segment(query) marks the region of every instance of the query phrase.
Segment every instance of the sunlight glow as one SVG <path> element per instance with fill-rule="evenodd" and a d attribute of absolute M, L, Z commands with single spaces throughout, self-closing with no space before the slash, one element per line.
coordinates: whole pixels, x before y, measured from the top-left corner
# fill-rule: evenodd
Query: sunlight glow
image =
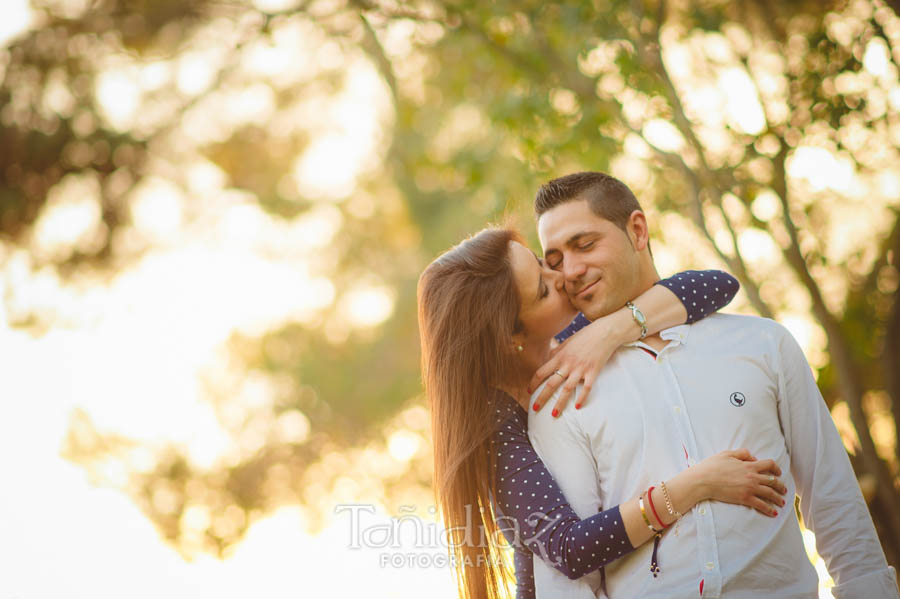
<path fill-rule="evenodd" d="M 661 119 L 654 119 L 649 121 L 645 124 L 643 133 L 648 141 L 654 145 L 665 151 L 672 152 L 676 152 L 680 150 L 684 147 L 684 138 L 675 126 L 671 122 Z"/>
<path fill-rule="evenodd" d="M 823 148 L 808 146 L 802 146 L 797 148 L 789 160 L 787 167 L 788 173 L 792 178 L 805 179 L 814 191 L 821 191 L 827 189 L 843 192 L 849 192 L 855 176 L 855 169 L 851 159 L 837 156 Z"/>
<path fill-rule="evenodd" d="M 2 19 L 0 19 L 0 47 L 13 38 L 29 28 L 32 22 L 33 14 L 29 0 L 4 0 Z"/>
<path fill-rule="evenodd" d="M 882 39 L 876 37 L 868 42 L 863 59 L 863 65 L 865 69 L 877 77 L 888 77 L 890 70 L 889 50 Z"/>
<path fill-rule="evenodd" d="M 96 93 L 104 114 L 112 126 L 121 130 L 127 129 L 131 124 L 141 102 L 141 90 L 137 79 L 138 75 L 131 70 L 109 69 L 101 73 L 98 79 Z"/>
<path fill-rule="evenodd" d="M 751 204 L 751 211 L 755 217 L 763 221 L 769 221 L 775 217 L 781 210 L 779 199 L 777 195 L 772 190 L 764 190 L 758 194 Z"/>
<path fill-rule="evenodd" d="M 740 249 L 743 256 L 748 261 L 757 265 L 764 265 L 773 266 L 777 264 L 781 256 L 780 248 L 778 248 L 770 235 L 766 232 L 753 228 L 748 228 L 740 233 L 738 240 Z"/>
<path fill-rule="evenodd" d="M 348 64 L 345 90 L 325 105 L 313 108 L 318 114 L 309 114 L 310 122 L 320 122 L 320 131 L 296 162 L 293 175 L 300 193 L 310 198 L 338 199 L 347 196 L 355 189 L 357 180 L 362 173 L 378 165 L 378 158 L 383 150 L 381 146 L 383 121 L 389 112 L 389 102 L 384 87 L 373 66 L 365 60 L 355 60 Z"/>
<path fill-rule="evenodd" d="M 69 175 L 50 191 L 46 204 L 35 226 L 33 236 L 36 252 L 45 257 L 53 256 L 65 257 L 75 249 L 88 249 L 98 242 L 102 242 L 102 238 L 98 239 L 101 224 L 100 188 L 96 179 L 89 176 Z"/>
<path fill-rule="evenodd" d="M 212 82 L 215 75 L 215 66 L 211 56 L 207 53 L 195 52 L 182 56 L 178 62 L 176 80 L 179 91 L 187 95 L 196 95 L 207 89 Z"/>
<path fill-rule="evenodd" d="M 182 194 L 175 185 L 170 182 L 159 179 L 150 179 L 134 191 L 131 206 L 131 214 L 133 222 L 136 228 L 150 239 L 163 240 L 178 232 L 182 224 L 184 199 Z"/>
<path fill-rule="evenodd" d="M 755 135 L 761 133 L 765 127 L 765 118 L 757 94 L 756 88 L 745 70 L 737 68 L 727 68 L 719 76 L 719 86 L 726 98 L 726 111 L 731 122 L 740 130 L 746 133 Z"/>
<path fill-rule="evenodd" d="M 406 508 L 433 525 L 432 490 L 421 482 L 431 466 L 428 412 L 419 396 L 368 440 L 350 448 L 325 447 L 296 482 L 285 467 L 278 484 L 301 486 L 306 504 L 245 511 L 234 505 L 211 509 L 195 496 L 174 526 L 186 535 L 188 548 L 201 548 L 205 526 L 224 532 L 248 524 L 247 534 L 220 559 L 197 551 L 192 562 L 180 557 L 131 497 L 93 482 L 87 470 L 61 455 L 72 421 L 81 415 L 101 432 L 128 437 L 141 445 L 123 450 L 126 462 L 107 461 L 97 468 L 109 482 L 123 485 L 130 472 L 149 472 L 161 447 L 177 447 L 192 466 L 202 469 L 231 465 L 273 439 L 290 445 L 318 439 L 313 409 L 329 408 L 312 389 L 313 406 L 279 401 L 297 390 L 295 376 L 243 371 L 231 361 L 244 336 L 257 339 L 286 325 L 300 324 L 336 343 L 359 329 L 361 338 L 395 314 L 399 295 L 374 274 L 333 272 L 344 247 L 343 226 L 384 211 L 400 192 L 369 184 L 391 144 L 392 94 L 369 59 L 328 38 L 317 22 L 292 15 L 271 18 L 265 34 L 237 48 L 236 69 L 218 86 L 216 53 L 183 49 L 160 60 L 130 51 L 107 57 L 94 84 L 100 115 L 115 129 L 137 134 L 172 124 L 171 143 L 186 142 L 184 163 L 148 163 L 150 176 L 125 198 L 131 213 L 111 241 L 126 265 L 103 275 L 78 273 L 72 281 L 39 264 L 106 241 L 98 179 L 70 174 L 52 188 L 25 250 L 0 242 L 0 361 L 5 411 L 0 423 L 0 463 L 5 483 L 0 502 L 0 564 L 16 564 L 0 578 L 0 597 L 58 598 L 83 592 L 100 599 L 124 596 L 144 599 L 197 597 L 291 599 L 308 596 L 413 597 L 456 598 L 456 590 L 447 567 L 384 564 L 383 554 L 445 555 L 440 545 L 414 546 L 406 536 L 396 548 L 349 548 L 351 527 L 334 509 L 336 501 L 372 501 L 364 523 L 388 528 L 397 522 L 385 504 L 389 486 L 400 487 Z M 703 34 L 693 41 L 665 43 L 665 59 L 684 97 L 685 109 L 710 156 L 730 156 L 741 133 L 758 134 L 767 126 L 757 89 L 720 34 Z M 888 171 L 869 182 L 846 156 L 806 138 L 788 157 L 789 184 L 843 193 L 829 217 L 838 221 L 823 252 L 830 263 L 852 260 L 860 238 L 875 236 L 873 214 L 848 199 L 867 185 L 895 201 L 900 195 L 900 177 Z M 252 193 L 234 188 L 226 171 L 200 155 L 206 142 L 222 142 L 246 123 L 298 138 L 273 186 L 284 198 L 301 200 L 304 213 L 290 220 L 264 211 Z M 603 42 L 580 62 L 583 72 L 601 76 L 600 93 L 615 94 L 646 139 L 666 151 L 681 153 L 687 144 L 655 97 L 634 93 L 615 65 L 622 44 Z M 663 242 L 653 247 L 663 271 L 721 265 L 684 213 L 660 214 Z M 449 114 L 425 151 L 438 162 L 493 131 L 487 114 L 479 106 L 462 104 Z M 404 68 L 426 79 L 432 65 L 410 68 L 424 38 L 443 35 L 444 26 L 394 19 L 382 41 L 403 85 Z M 883 105 L 900 111 L 900 88 L 884 83 L 896 74 L 886 45 L 875 39 L 861 57 L 866 72 L 836 76 L 838 90 L 867 90 L 878 77 Z M 803 298 L 778 314 L 815 365 L 825 364 L 826 334 L 812 319 Z M 638 134 L 626 133 L 623 154 L 613 158 L 611 169 L 637 189 L 650 189 L 652 151 Z M 775 265 L 780 251 L 766 232 L 741 228 L 737 241 L 752 270 Z M 39 99 L 43 110 L 65 115 L 78 109 L 73 85 L 51 75 Z M 31 26 L 34 15 L 27 0 L 5 0 L 0 23 L 0 45 Z M 758 219 L 776 225 L 781 208 L 776 194 L 763 190 L 749 208 Z M 161 485 L 145 499 L 156 509 L 177 514 L 181 496 Z M 552 105 L 562 115 L 578 114 L 581 98 L 567 88 L 552 91 Z M 770 118 L 777 122 L 769 97 L 781 83 L 773 73 L 754 72 Z M 89 166 L 93 149 L 84 141 L 70 144 L 65 155 Z M 167 119 L 183 95 L 204 97 L 175 123 Z M 261 10 L 278 11 L 299 5 L 297 0 L 250 0 Z M 61 15 L 77 16 L 92 0 L 61 0 Z M 827 577 L 810 531 L 803 540 L 821 578 Z M 86 110 L 71 121 L 77 135 L 94 130 Z M 47 318 L 47 327 L 17 328 L 31 312 Z M 309 12 L 326 14 L 341 2 L 324 0 L 309 4 Z M 838 23 L 831 34 L 852 40 L 861 32 Z M 845 296 L 818 273 L 827 300 Z M 282 341 L 284 356 L 310 351 L 297 342 Z M 712 231 L 727 249 L 732 241 L 720 220 Z M 305 87 L 292 106 L 281 106 L 298 81 Z M 338 93 L 314 77 L 327 69 Z M 706 59 L 715 63 L 712 74 L 696 72 Z M 737 310 L 749 311 L 745 298 L 735 301 Z M 775 291 L 787 298 L 800 287 Z M 666 40 L 681 35 L 666 26 Z M 173 84 L 178 92 L 153 94 Z M 780 284 L 775 267 L 769 285 Z"/>
<path fill-rule="evenodd" d="M 360 327 L 370 327 L 382 323 L 392 314 L 394 301 L 392 290 L 384 287 L 372 286 L 353 289 L 346 293 L 341 304 L 341 311 L 352 325 Z"/>
<path fill-rule="evenodd" d="M 420 435 L 409 431 L 402 430 L 393 433 L 390 437 L 388 443 L 388 450 L 391 456 L 396 460 L 402 462 L 408 462 L 418 451 L 424 441 Z"/>

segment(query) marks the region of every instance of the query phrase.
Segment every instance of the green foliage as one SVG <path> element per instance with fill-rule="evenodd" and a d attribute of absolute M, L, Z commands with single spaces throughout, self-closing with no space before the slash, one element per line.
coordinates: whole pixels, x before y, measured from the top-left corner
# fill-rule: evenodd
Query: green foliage
<path fill-rule="evenodd" d="M 819 372 L 819 383 L 828 401 L 847 401 L 861 438 L 859 467 L 879 481 L 873 511 L 883 539 L 900 538 L 900 520 L 895 516 L 897 460 L 876 457 L 861 402 L 864 394 L 888 390 L 897 414 L 896 349 L 889 330 L 897 319 L 897 197 L 874 191 L 865 200 L 789 172 L 802 147 L 818 148 L 848 161 L 855 176 L 871 185 L 896 170 L 900 124 L 886 97 L 897 85 L 900 18 L 878 2 L 728 2 L 721 0 L 672 4 L 658 1 L 529 2 L 335 3 L 329 8 L 306 2 L 277 14 L 211 1 L 94 3 L 75 19 L 45 11 L 46 25 L 14 41 L 6 52 L 0 96 L 0 234 L 23 245 L 49 190 L 67 173 L 94 171 L 103 182 L 104 219 L 110 238 L 128 222 L 126 192 L 146 177 L 151 158 L 175 163 L 191 151 L 217 164 L 233 186 L 251 193 L 266 210 L 289 219 L 302 214 L 321 200 L 285 190 L 284 178 L 312 138 L 304 126 L 286 134 L 269 123 L 242 125 L 213 141 L 193 143 L 177 125 L 218 87 L 264 85 L 276 90 L 276 114 L 284 114 L 310 93 L 335 94 L 341 86 L 340 68 L 323 67 L 313 80 L 283 84 L 239 71 L 244 48 L 270 40 L 279 26 L 296 22 L 377 68 L 391 94 L 393 118 L 378 169 L 361 177 L 354 197 L 337 199 L 344 225 L 328 252 L 314 258 L 331 264 L 338 293 L 371 275 L 397 291 L 394 314 L 375 329 L 352 331 L 337 340 L 328 330 L 342 319 L 336 308 L 316 321 L 234 343 L 250 368 L 291 379 L 293 391 L 271 406 L 270 419 L 291 408 L 307 414 L 315 433 L 303 448 L 286 448 L 275 441 L 234 468 L 212 473 L 188 472 L 183 477 L 204 482 L 212 505 L 257 509 L 267 504 L 245 474 L 288 463 L 298 477 L 327 443 L 359 444 L 377 437 L 380 426 L 420 390 L 414 293 L 418 273 L 434 256 L 487 223 L 510 217 L 532 235 L 530 199 L 542 180 L 575 170 L 617 171 L 624 157 L 639 165 L 621 176 L 657 214 L 679 214 L 708 253 L 718 256 L 741 281 L 752 308 L 768 317 L 799 309 L 772 289 L 800 288 L 827 340 L 830 356 Z M 177 98 L 165 123 L 119 131 L 104 120 L 94 93 L 107 58 L 177 56 L 217 27 L 228 31 L 221 44 L 227 55 L 212 88 L 195 96 L 167 87 L 155 95 Z M 726 113 L 716 122 L 696 97 L 697 88 L 723 86 L 717 78 L 738 72 L 762 110 L 762 127 L 744 126 Z M 872 233 L 838 256 L 831 248 L 844 237 L 841 220 L 866 214 Z M 74 97 L 74 106 L 49 113 L 38 92 L 57 76 Z M 748 232 L 768 237 L 777 254 L 766 263 L 747 258 L 739 240 Z M 865 71 L 864 56 L 873 41 L 886 47 L 886 74 L 878 78 Z M 673 125 L 682 143 L 677 149 L 665 148 L 647 130 L 657 120 Z M 146 509 L 178 541 L 177 513 L 162 516 L 149 502 Z M 391 50 L 389 40 L 399 27 L 409 25 L 408 51 Z M 138 484 L 140 497 L 169 476 L 164 468 Z M 374 199 L 375 209 L 361 217 L 350 206 L 359 197 Z M 759 217 L 757 199 L 775 197 L 775 213 Z M 218 549 L 238 539 L 241 527 L 213 538 Z M 843 299 L 827 295 L 835 280 L 848 281 Z M 90 258 L 110 257 L 110 243 L 95 249 Z M 85 255 L 74 253 L 59 264 L 82 263 Z M 897 543 L 886 547 L 894 564 L 900 555 Z M 176 452 L 160 462 L 181 464 Z"/>

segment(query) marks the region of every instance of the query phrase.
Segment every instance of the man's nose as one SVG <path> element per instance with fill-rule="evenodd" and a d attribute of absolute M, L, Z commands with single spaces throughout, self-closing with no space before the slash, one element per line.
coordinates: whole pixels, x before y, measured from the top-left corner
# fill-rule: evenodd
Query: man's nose
<path fill-rule="evenodd" d="M 576 258 L 568 257 L 564 260 L 563 271 L 563 276 L 567 282 L 577 282 L 585 274 L 586 268 L 583 262 Z"/>

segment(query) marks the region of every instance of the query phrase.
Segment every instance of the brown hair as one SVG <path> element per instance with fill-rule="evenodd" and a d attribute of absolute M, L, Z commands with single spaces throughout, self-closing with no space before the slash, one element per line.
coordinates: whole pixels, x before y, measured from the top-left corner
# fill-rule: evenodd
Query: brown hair
<path fill-rule="evenodd" d="M 534 202 L 535 213 L 538 218 L 547 211 L 561 204 L 575 200 L 587 200 L 592 211 L 598 216 L 613 223 L 624 231 L 630 216 L 635 210 L 641 210 L 641 206 L 632 192 L 623 182 L 607 174 L 598 172 L 578 172 L 554 179 L 541 186 L 536 195 Z"/>
<path fill-rule="evenodd" d="M 418 315 L 422 356 L 421 368 L 427 395 L 430 401 L 434 456 L 434 479 L 437 501 L 448 534 L 460 598 L 479 599 L 508 596 L 511 575 L 502 550 L 497 519 L 491 499 L 495 494 L 495 454 L 490 445 L 494 424 L 493 399 L 516 367 L 512 337 L 518 329 L 519 297 L 509 257 L 509 242 L 523 240 L 513 229 L 487 228 L 460 243 L 433 261 L 421 275 L 418 286 Z"/>

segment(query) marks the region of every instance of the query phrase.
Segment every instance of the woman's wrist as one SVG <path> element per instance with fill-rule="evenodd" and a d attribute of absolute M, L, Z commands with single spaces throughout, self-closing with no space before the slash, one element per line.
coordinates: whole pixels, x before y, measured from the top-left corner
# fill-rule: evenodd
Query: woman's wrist
<path fill-rule="evenodd" d="M 641 330 L 633 318 L 631 310 L 627 307 L 623 307 L 602 318 L 609 319 L 609 329 L 611 332 L 611 336 L 618 346 L 633 342 L 639 340 L 641 335 Z"/>
<path fill-rule="evenodd" d="M 686 513 L 698 503 L 709 498 L 710 491 L 698 468 L 688 468 L 665 482 L 673 509 L 682 514 Z"/>

